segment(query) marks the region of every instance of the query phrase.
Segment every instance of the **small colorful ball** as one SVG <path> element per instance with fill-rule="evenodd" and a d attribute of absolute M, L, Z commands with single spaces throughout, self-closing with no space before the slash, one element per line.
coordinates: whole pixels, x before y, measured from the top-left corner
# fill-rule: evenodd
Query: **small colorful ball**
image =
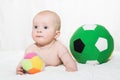
<path fill-rule="evenodd" d="M 38 73 L 39 72 L 43 71 L 45 63 L 44 65 L 44 63 L 40 56 L 37 55 L 37 53 L 33 52 L 29 53 L 27 53 L 22 61 L 22 66 L 24 70 L 30 74 Z"/>

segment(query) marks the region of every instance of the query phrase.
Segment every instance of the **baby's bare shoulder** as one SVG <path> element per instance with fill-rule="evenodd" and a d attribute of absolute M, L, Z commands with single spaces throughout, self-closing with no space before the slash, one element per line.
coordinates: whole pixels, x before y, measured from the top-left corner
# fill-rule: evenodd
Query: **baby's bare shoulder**
<path fill-rule="evenodd" d="M 56 41 L 56 45 L 58 48 L 65 49 L 67 47 L 60 41 Z"/>
<path fill-rule="evenodd" d="M 60 53 L 64 53 L 68 52 L 68 49 L 67 48 L 62 42 L 58 41 L 56 45 L 57 48 Z"/>
<path fill-rule="evenodd" d="M 35 51 L 37 48 L 35 44 L 32 44 L 30 45 L 26 48 L 25 53 L 27 53 Z"/>

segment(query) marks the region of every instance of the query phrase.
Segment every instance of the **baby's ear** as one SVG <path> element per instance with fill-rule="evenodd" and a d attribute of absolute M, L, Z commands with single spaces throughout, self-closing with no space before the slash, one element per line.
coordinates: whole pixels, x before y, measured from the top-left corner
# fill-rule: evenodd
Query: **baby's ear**
<path fill-rule="evenodd" d="M 60 35 L 60 31 L 56 31 L 55 39 L 57 39 Z"/>

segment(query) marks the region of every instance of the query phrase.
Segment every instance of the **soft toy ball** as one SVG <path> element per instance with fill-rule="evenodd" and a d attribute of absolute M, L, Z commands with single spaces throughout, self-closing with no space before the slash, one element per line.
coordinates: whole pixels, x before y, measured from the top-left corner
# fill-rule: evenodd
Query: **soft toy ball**
<path fill-rule="evenodd" d="M 85 63 L 100 64 L 108 61 L 113 51 L 114 47 L 114 43 L 113 39 L 111 35 L 105 27 L 101 25 L 96 24 L 93 24 L 89 25 L 84 25 L 80 27 L 75 31 L 70 40 L 70 49 L 72 54 L 76 60 L 80 63 Z"/>
<path fill-rule="evenodd" d="M 36 72 L 41 72 L 42 71 L 44 67 L 44 63 L 40 57 L 34 52 L 30 52 L 32 53 L 27 53 L 24 58 L 22 62 L 22 66 L 25 71 L 31 74 L 38 73 Z"/>

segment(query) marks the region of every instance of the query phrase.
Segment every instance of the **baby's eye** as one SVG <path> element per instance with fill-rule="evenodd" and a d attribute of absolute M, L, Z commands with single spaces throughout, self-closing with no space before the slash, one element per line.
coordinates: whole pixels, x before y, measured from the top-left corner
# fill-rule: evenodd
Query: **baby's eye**
<path fill-rule="evenodd" d="M 35 29 L 39 28 L 37 27 L 39 26 L 34 26 Z"/>
<path fill-rule="evenodd" d="M 48 29 L 48 27 L 46 26 L 44 26 L 44 29 Z"/>

